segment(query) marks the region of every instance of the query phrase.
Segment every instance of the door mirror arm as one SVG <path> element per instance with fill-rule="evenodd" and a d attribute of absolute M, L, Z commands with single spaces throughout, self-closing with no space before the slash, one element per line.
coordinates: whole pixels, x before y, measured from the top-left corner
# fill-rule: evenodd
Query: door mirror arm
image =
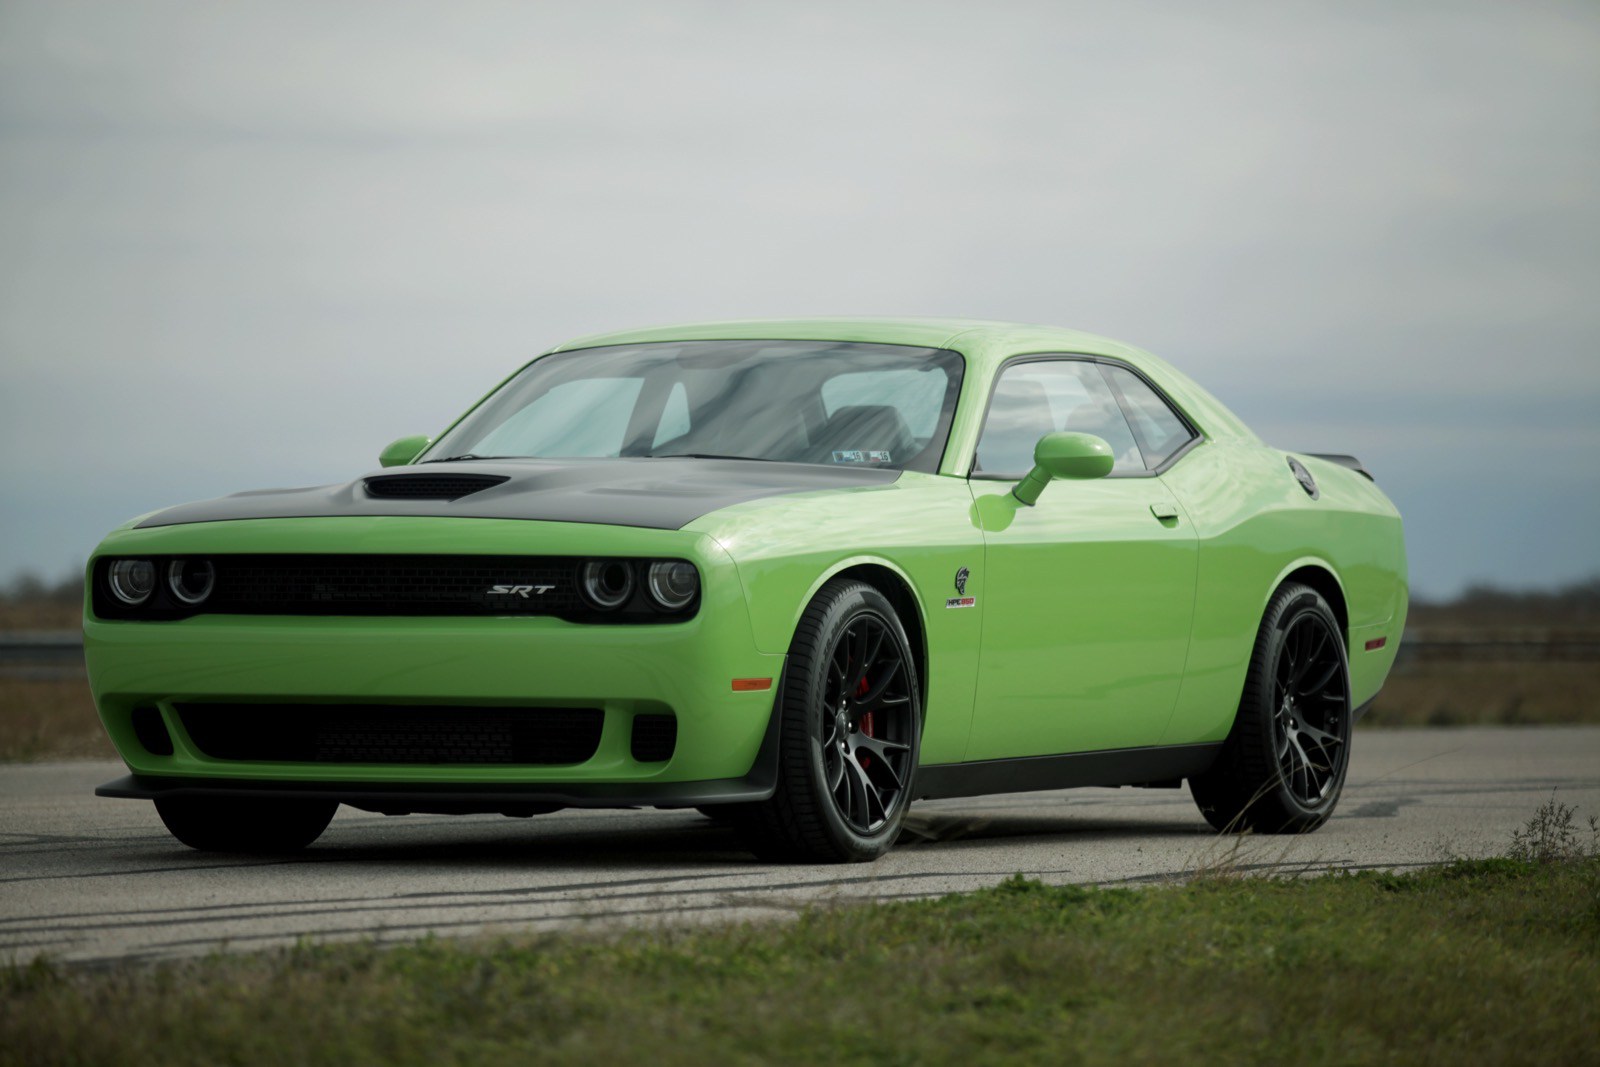
<path fill-rule="evenodd" d="M 1055 432 L 1044 435 L 1037 443 L 1034 454 L 1035 466 L 1011 491 L 1023 505 L 1034 506 L 1046 485 L 1053 479 L 1086 480 L 1101 478 L 1110 473 L 1115 463 L 1109 443 L 1096 435 L 1072 432 Z"/>

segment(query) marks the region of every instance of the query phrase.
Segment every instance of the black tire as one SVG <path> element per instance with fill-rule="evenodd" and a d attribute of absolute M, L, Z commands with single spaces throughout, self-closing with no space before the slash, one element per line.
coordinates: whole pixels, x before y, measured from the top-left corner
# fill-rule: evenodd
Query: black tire
<path fill-rule="evenodd" d="M 876 588 L 854 580 L 834 580 L 825 585 L 805 611 L 791 645 L 777 712 L 781 716 L 777 791 L 769 801 L 747 807 L 748 819 L 740 826 L 748 846 L 763 859 L 809 862 L 857 862 L 874 860 L 892 848 L 909 805 L 920 743 L 922 713 L 916 666 L 906 634 L 892 605 Z"/>
<path fill-rule="evenodd" d="M 1342 629 L 1324 598 L 1309 586 L 1293 583 L 1282 586 L 1269 603 L 1256 640 L 1236 720 L 1214 767 L 1190 780 L 1191 793 L 1207 821 L 1220 832 L 1303 833 L 1317 829 L 1330 817 L 1342 791 L 1349 760 L 1351 713 L 1348 660 Z"/>
<path fill-rule="evenodd" d="M 205 798 L 159 798 L 155 800 L 157 812 L 170 833 L 182 843 L 197 850 L 240 853 L 279 854 L 300 851 L 317 839 L 328 826 L 338 807 L 336 802 L 289 798 L 275 799 L 209 797 Z"/>

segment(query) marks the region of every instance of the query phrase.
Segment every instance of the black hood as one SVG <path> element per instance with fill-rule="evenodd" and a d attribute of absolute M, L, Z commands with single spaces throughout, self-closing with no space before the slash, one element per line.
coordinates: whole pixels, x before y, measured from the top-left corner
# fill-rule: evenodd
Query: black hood
<path fill-rule="evenodd" d="M 331 516 L 421 516 L 560 521 L 676 530 L 712 511 L 753 499 L 782 494 L 893 483 L 902 472 L 892 469 L 695 458 L 653 458 L 649 459 L 493 460 L 432 463 L 377 471 L 349 483 L 307 488 L 255 491 L 166 509 L 138 523 L 141 528 L 214 521 Z"/>

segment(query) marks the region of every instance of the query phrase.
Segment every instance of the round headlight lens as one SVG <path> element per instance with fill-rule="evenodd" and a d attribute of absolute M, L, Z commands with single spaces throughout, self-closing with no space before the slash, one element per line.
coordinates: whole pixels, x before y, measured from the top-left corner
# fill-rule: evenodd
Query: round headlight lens
<path fill-rule="evenodd" d="M 647 586 L 651 598 L 660 606 L 669 610 L 681 610 L 691 602 L 699 589 L 699 576 L 693 565 L 683 561 L 659 561 L 649 564 Z"/>
<path fill-rule="evenodd" d="M 215 582 L 215 572 L 212 563 L 206 560 L 175 560 L 169 565 L 167 576 L 168 585 L 174 597 L 185 604 L 196 605 L 207 599 L 212 592 Z"/>
<path fill-rule="evenodd" d="M 147 560 L 116 560 L 111 566 L 109 573 L 109 587 L 118 600 L 129 605 L 140 605 L 150 598 L 156 583 L 156 570 L 154 564 Z"/>
<path fill-rule="evenodd" d="M 581 586 L 584 596 L 593 606 L 608 610 L 620 607 L 631 598 L 634 588 L 634 571 L 626 562 L 615 560 L 597 560 L 584 563 L 581 572 Z"/>

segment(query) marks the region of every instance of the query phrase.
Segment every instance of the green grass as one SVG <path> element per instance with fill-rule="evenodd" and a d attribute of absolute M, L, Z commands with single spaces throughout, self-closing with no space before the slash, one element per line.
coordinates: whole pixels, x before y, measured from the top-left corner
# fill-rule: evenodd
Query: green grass
<path fill-rule="evenodd" d="M 357 943 L 88 973 L 41 963 L 14 967 L 0 979 L 0 1062 L 21 1064 L 358 1063 L 1083 1063 L 1168 1062 L 1325 1063 L 1594 1062 L 1600 1030 L 1600 863 L 1591 856 L 1562 862 L 1505 859 L 1461 862 L 1412 874 L 1333 875 L 1300 881 L 1208 877 L 1187 885 L 1138 890 L 1049 887 L 1016 878 L 988 891 L 930 901 L 811 911 L 795 922 L 481 942 L 428 942 L 389 950 Z"/>

